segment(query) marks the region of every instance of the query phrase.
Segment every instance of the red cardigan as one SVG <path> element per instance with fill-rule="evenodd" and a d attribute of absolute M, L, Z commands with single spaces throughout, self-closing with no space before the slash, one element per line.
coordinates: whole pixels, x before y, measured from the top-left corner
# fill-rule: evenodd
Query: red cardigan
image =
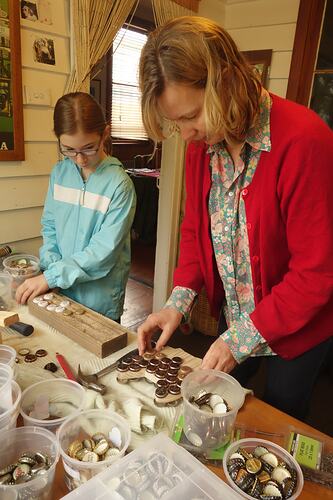
<path fill-rule="evenodd" d="M 271 113 L 271 152 L 262 152 L 251 184 L 241 192 L 245 202 L 255 303 L 255 308 L 250 316 L 256 328 L 267 341 L 274 352 L 286 359 L 292 359 L 333 335 L 333 133 L 315 113 L 302 106 L 272 95 L 273 103 Z M 182 225 L 179 263 L 174 275 L 174 286 L 185 286 L 198 292 L 205 286 L 212 313 L 217 318 L 224 298 L 223 286 L 217 268 L 211 238 L 208 202 L 211 180 L 206 144 L 192 143 L 188 146 L 186 160 L 186 183 L 187 195 L 185 215 Z"/>

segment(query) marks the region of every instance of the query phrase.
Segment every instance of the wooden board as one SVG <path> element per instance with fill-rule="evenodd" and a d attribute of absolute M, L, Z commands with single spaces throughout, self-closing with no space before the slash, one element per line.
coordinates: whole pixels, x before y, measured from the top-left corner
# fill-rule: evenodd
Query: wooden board
<path fill-rule="evenodd" d="M 200 367 L 202 360 L 199 358 L 194 357 L 181 349 L 177 349 L 167 346 L 162 349 L 158 355 L 162 354 L 169 359 L 176 357 L 180 357 L 182 361 L 179 368 L 180 369 L 184 366 L 188 367 L 194 370 Z M 156 385 L 158 380 L 160 380 L 155 373 L 151 373 L 147 372 L 146 368 L 142 368 L 138 371 L 131 371 L 129 370 L 124 372 L 117 370 L 117 381 L 120 383 L 125 384 L 132 381 L 139 380 L 145 380 L 149 383 Z M 154 404 L 157 406 L 176 406 L 181 402 L 182 398 L 181 394 L 172 394 L 168 393 L 165 397 L 161 398 L 154 397 Z M 148 362 L 156 357 L 154 356 L 147 360 Z"/>
<path fill-rule="evenodd" d="M 110 319 L 60 294 L 52 292 L 53 298 L 47 303 L 59 306 L 62 301 L 69 301 L 69 305 L 64 310 L 69 311 L 73 314 L 67 315 L 47 310 L 46 307 L 41 307 L 36 303 L 30 300 L 28 303 L 29 312 L 55 329 L 97 356 L 103 358 L 123 348 L 127 345 L 127 329 Z M 43 297 L 49 294 L 43 294 Z"/>

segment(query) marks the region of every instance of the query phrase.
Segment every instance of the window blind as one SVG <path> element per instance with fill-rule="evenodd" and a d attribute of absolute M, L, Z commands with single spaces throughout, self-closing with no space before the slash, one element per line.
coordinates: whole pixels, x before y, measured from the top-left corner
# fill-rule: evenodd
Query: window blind
<path fill-rule="evenodd" d="M 141 110 L 140 93 L 138 83 L 138 73 L 140 53 L 147 39 L 147 35 L 130 29 L 121 28 L 118 33 L 113 43 L 112 76 L 112 98 L 111 121 L 111 134 L 113 138 L 117 138 L 137 140 L 147 140 L 147 135 L 144 128 L 141 117 Z"/>

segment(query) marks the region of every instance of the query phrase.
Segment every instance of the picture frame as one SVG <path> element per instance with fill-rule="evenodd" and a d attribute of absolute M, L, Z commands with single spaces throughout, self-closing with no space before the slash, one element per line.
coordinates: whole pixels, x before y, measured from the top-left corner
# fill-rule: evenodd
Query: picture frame
<path fill-rule="evenodd" d="M 101 106 L 101 80 L 99 79 L 92 79 L 90 82 L 90 95 L 95 98 L 95 99 Z"/>
<path fill-rule="evenodd" d="M 16 161 L 25 159 L 24 154 L 23 111 L 22 90 L 21 44 L 20 41 L 20 4 L 15 0 L 0 0 L 0 161 Z"/>
<path fill-rule="evenodd" d="M 246 51 L 242 51 L 242 53 L 245 57 L 248 62 L 253 66 L 259 74 L 261 79 L 261 82 L 265 88 L 268 82 L 268 78 L 271 64 L 272 54 L 272 49 L 264 49 L 262 50 Z"/>

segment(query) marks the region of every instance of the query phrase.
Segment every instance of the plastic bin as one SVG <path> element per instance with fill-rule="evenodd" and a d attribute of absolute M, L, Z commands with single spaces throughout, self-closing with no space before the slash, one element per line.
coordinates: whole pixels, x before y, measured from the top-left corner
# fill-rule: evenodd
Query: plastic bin
<path fill-rule="evenodd" d="M 228 448 L 223 458 L 223 467 L 226 478 L 232 488 L 244 498 L 249 500 L 253 500 L 254 497 L 247 494 L 237 486 L 230 476 L 227 466 L 230 456 L 240 448 L 243 448 L 251 453 L 257 446 L 262 446 L 267 448 L 269 452 L 271 452 L 277 456 L 279 460 L 283 461 L 288 466 L 296 471 L 297 477 L 297 481 L 296 488 L 292 496 L 289 497 L 289 500 L 295 500 L 300 495 L 304 485 L 304 481 L 302 471 L 299 465 L 296 461 L 285 449 L 274 443 L 266 440 L 253 438 L 245 438 L 232 443 Z"/>
<path fill-rule="evenodd" d="M 67 500 L 89 500 L 93 498 L 118 500 L 130 498 L 136 500 L 140 498 L 155 499 L 161 497 L 165 500 L 174 500 L 179 497 L 183 500 L 214 500 L 219 499 L 238 500 L 242 498 L 225 483 L 189 453 L 177 445 L 164 434 L 160 433 L 95 477 L 63 498 Z"/>
<path fill-rule="evenodd" d="M 0 272 L 0 311 L 3 310 L 7 311 L 12 309 L 13 304 L 14 306 L 14 301 L 12 295 L 12 276 L 6 272 Z"/>
<path fill-rule="evenodd" d="M 13 403 L 12 396 L 11 383 L 13 379 L 13 370 L 9 365 L 5 364 L 0 364 L 0 415 L 7 411 L 11 409 Z"/>
<path fill-rule="evenodd" d="M 0 432 L 1 451 L 0 458 L 0 470 L 8 465 L 15 462 L 22 453 L 27 451 L 36 452 L 40 452 L 49 456 L 51 460 L 51 466 L 45 473 L 28 482 L 15 485 L 0 485 L 0 499 L 22 499 L 47 500 L 51 497 L 51 491 L 54 478 L 56 465 L 59 459 L 59 447 L 55 437 L 51 432 L 45 429 L 34 427 L 23 427 Z"/>
<path fill-rule="evenodd" d="M 83 407 L 85 402 L 86 392 L 84 388 L 76 382 L 63 378 L 56 378 L 58 379 L 47 380 L 35 383 L 24 390 L 22 394 L 21 407 L 20 412 L 23 418 L 24 425 L 31 425 L 45 428 L 55 433 L 57 429 L 68 417 L 78 413 Z M 49 399 L 49 410 L 50 414 L 55 413 L 62 416 L 51 420 L 40 419 L 28 415 L 33 409 L 37 398 L 43 395 Z"/>
<path fill-rule="evenodd" d="M 14 371 L 16 365 L 15 361 L 17 354 L 15 349 L 9 346 L 2 344 L 0 344 L 0 364 L 5 364 L 10 366 L 13 370 Z"/>
<path fill-rule="evenodd" d="M 61 425 L 57 431 L 57 435 L 65 471 L 65 482 L 68 488 L 71 490 L 81 485 L 122 457 L 129 446 L 131 434 L 129 425 L 126 420 L 116 413 L 106 409 L 104 410 L 86 410 L 77 415 L 69 418 Z M 115 428 L 118 428 L 117 434 L 120 432 L 119 454 L 115 455 L 108 459 L 94 463 L 90 462 L 83 462 L 70 457 L 67 453 L 68 447 L 76 440 L 81 441 L 86 438 L 90 438 L 94 433 L 102 433 L 111 439 Z"/>
<path fill-rule="evenodd" d="M 232 431 L 238 411 L 244 401 L 244 392 L 238 381 L 231 376 L 225 373 L 212 370 L 196 370 L 186 376 L 182 384 L 181 388 L 184 404 L 184 432 L 188 440 L 202 450 L 216 448 L 224 445 L 230 440 Z M 218 395 L 225 399 L 230 409 L 227 413 L 221 414 L 212 414 L 198 408 L 189 402 L 190 398 L 197 395 L 202 390 Z"/>
<path fill-rule="evenodd" d="M 12 398 L 13 402 L 12 407 L 5 412 L 0 415 L 0 431 L 11 429 L 16 427 L 16 423 L 19 412 L 21 397 L 21 390 L 19 385 L 12 379 L 11 386 L 12 394 Z"/>

